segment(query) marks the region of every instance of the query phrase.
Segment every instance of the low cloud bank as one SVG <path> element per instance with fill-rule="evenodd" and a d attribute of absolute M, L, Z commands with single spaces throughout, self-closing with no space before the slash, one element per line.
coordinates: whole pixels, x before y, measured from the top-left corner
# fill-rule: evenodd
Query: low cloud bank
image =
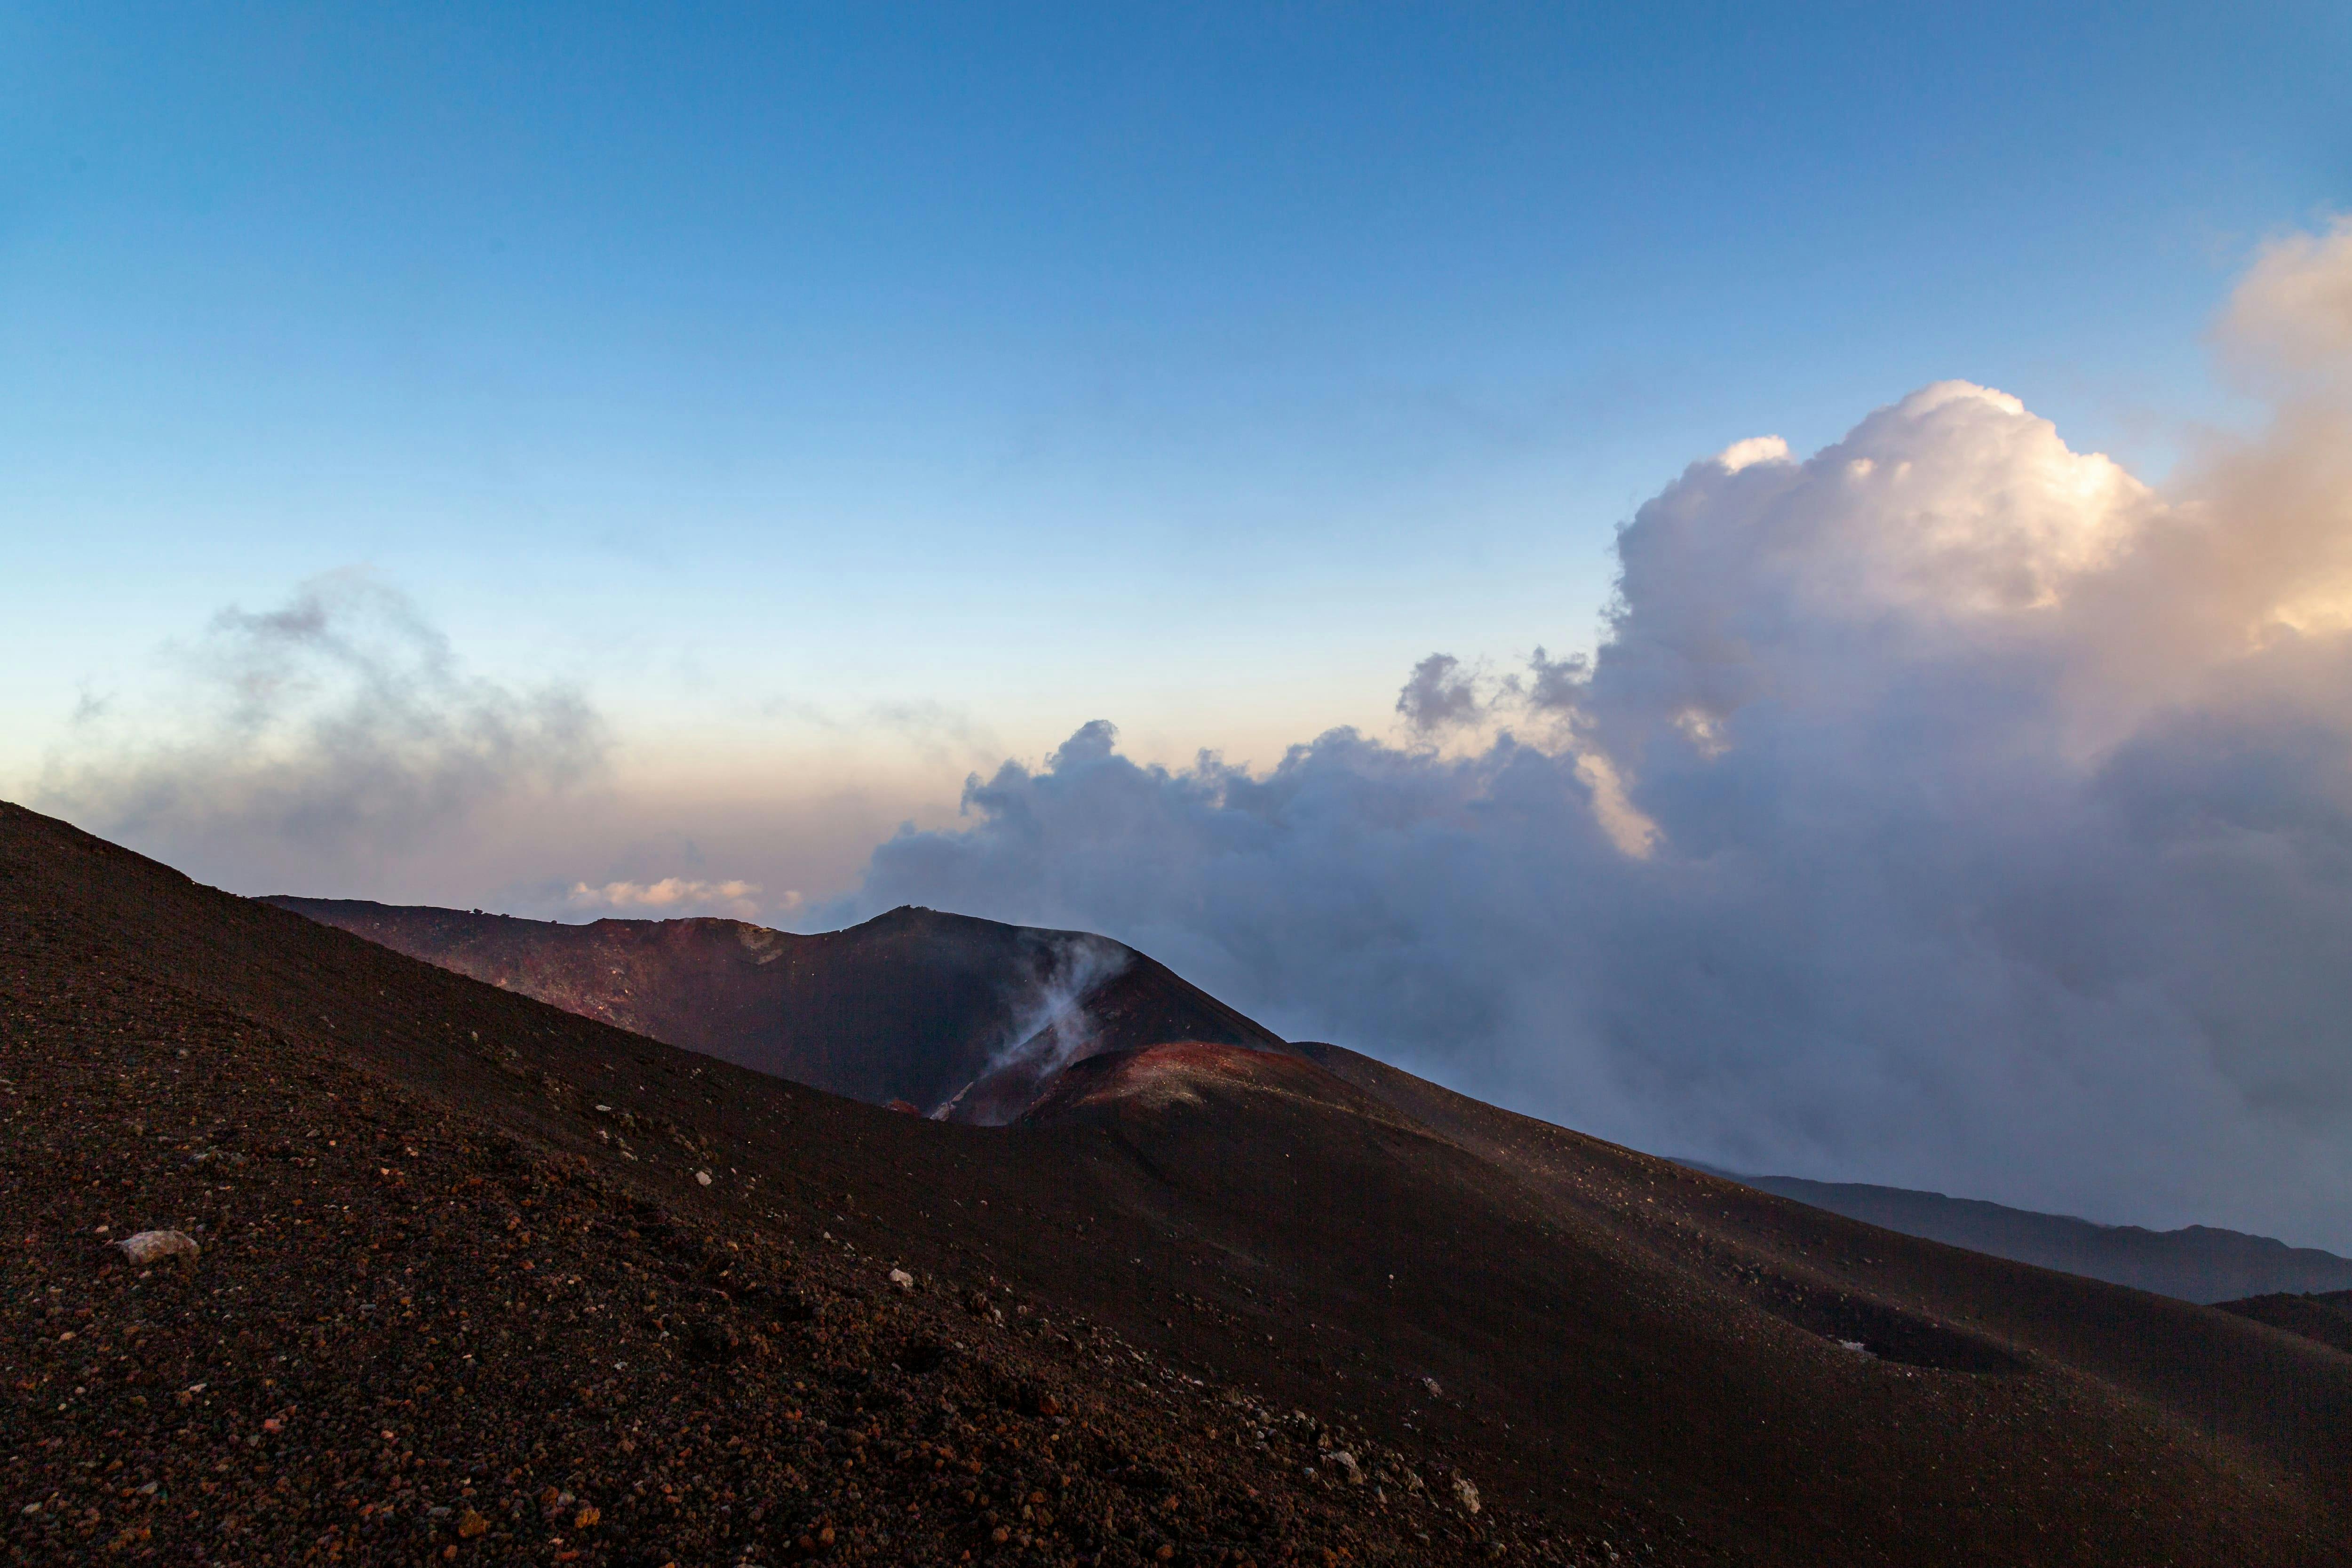
<path fill-rule="evenodd" d="M 2259 435 L 2213 442 L 2160 491 L 2062 437 L 2010 395 L 1958 381 L 1922 388 L 1801 462 L 1764 437 L 1690 466 L 1622 531 L 1620 595 L 1591 665 L 1545 658 L 1503 676 L 1443 653 L 1417 667 L 1399 700 L 1410 744 L 1331 731 L 1258 773 L 1209 757 L 1175 771 L 1121 757 L 1110 724 L 1087 725 L 1037 771 L 1010 764 L 966 787 L 966 828 L 900 834 L 877 848 L 845 917 L 909 901 L 1108 934 L 1139 946 L 1289 1034 L 1350 1043 L 1580 1128 L 1738 1167 L 1927 1186 L 2120 1221 L 2231 1224 L 2352 1250 L 2352 230 L 2339 228 L 2271 248 L 2242 281 L 2221 329 L 2226 359 L 2272 405 Z"/>
<path fill-rule="evenodd" d="M 802 918 L 804 886 L 838 888 L 854 877 L 874 840 L 952 788 L 949 751 L 973 743 L 952 710 L 905 704 L 869 713 L 866 729 L 898 742 L 898 755 L 882 759 L 842 746 L 798 770 L 803 790 L 759 789 L 737 775 L 632 780 L 625 738 L 579 687 L 499 681 L 469 670 L 446 636 L 396 588 L 356 568 L 316 577 L 271 610 L 223 609 L 198 633 L 159 649 L 162 679 L 136 695 L 87 699 L 22 796 L 29 804 L 228 889 L 492 908 L 541 919 L 726 917 L 775 923 Z M 857 727 L 825 717 L 821 731 L 845 736 Z"/>
<path fill-rule="evenodd" d="M 603 773 L 611 743 L 605 724 L 580 693 L 558 685 L 521 691 L 464 673 L 446 639 L 403 595 L 361 572 L 341 572 L 305 584 L 282 607 L 262 613 L 224 609 L 196 642 L 173 650 L 175 681 L 167 700 L 129 711 L 91 703 L 42 776 L 32 803 L 211 881 L 265 891 L 374 888 L 406 858 L 460 856 L 499 820 L 565 795 Z"/>

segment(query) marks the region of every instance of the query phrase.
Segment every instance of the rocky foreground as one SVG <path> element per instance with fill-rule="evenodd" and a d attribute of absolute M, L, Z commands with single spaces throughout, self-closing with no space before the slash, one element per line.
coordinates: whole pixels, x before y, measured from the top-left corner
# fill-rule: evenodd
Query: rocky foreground
<path fill-rule="evenodd" d="M 1312 1417 L 1188 1378 L 1094 1323 L 1055 1318 L 1006 1290 L 898 1268 L 781 1215 L 758 1226 L 678 1221 L 578 1158 L 538 1152 L 325 1057 L 107 974 L 14 999 L 5 1098 L 12 1218 L 5 1373 L 13 1394 L 6 1539 L 18 1561 L 54 1562 L 87 1551 L 186 1561 L 488 1559 L 687 1563 L 791 1559 L 1273 1562 L 1382 1557 L 1488 1543 L 1466 1479 Z M 197 1238 L 201 1258 L 137 1268 L 107 1241 L 160 1222 Z M 47 1064 L 58 1012 L 123 1041 L 94 1060 Z"/>

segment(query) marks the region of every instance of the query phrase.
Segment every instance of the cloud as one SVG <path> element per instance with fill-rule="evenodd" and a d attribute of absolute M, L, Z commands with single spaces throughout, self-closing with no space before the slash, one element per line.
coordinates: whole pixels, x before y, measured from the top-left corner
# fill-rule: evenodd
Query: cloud
<path fill-rule="evenodd" d="M 146 706 L 84 701 L 69 743 L 49 758 L 34 802 L 201 875 L 251 887 L 257 874 L 278 874 L 289 888 L 367 879 L 413 852 L 444 850 L 499 813 L 562 796 L 602 772 L 609 745 L 605 725 L 580 693 L 557 685 L 522 692 L 463 673 L 446 640 L 404 595 L 361 572 L 340 572 L 310 581 L 276 610 L 223 609 L 197 642 L 171 650 L 173 679 L 167 700 Z"/>
<path fill-rule="evenodd" d="M 1463 668 L 1457 658 L 1436 652 L 1419 661 L 1400 694 L 1394 708 L 1414 732 L 1426 735 L 1452 728 L 1477 724 L 1485 716 L 1486 704 L 1480 695 L 1475 672 Z"/>
<path fill-rule="evenodd" d="M 1037 770 L 1009 764 L 967 785 L 961 829 L 902 833 L 877 847 L 845 916 L 910 901 L 1105 933 L 1138 945 L 1296 1037 L 1336 1038 L 1603 1135 L 1743 1167 L 1924 1185 L 2123 1221 L 2233 1224 L 2348 1249 L 2352 1241 L 2352 230 L 2285 239 L 2255 261 L 2221 324 L 2223 353 L 2273 400 L 2263 430 L 2209 446 L 2161 490 L 2063 439 L 2013 396 L 1957 380 L 1921 388 L 1800 462 L 1768 437 L 1692 464 L 1621 531 L 1619 595 L 1589 666 L 1536 656 L 1522 674 L 1490 679 L 1444 653 L 1417 666 L 1398 706 L 1416 741 L 1450 730 L 1454 749 L 1402 748 L 1342 729 L 1302 743 L 1264 773 L 1204 755 L 1189 768 L 1144 767 L 1119 754 L 1110 725 L 1090 724 Z"/>
<path fill-rule="evenodd" d="M 1734 473 L 1758 463 L 1790 461 L 1790 449 L 1784 438 L 1774 435 L 1742 439 L 1734 443 L 1717 456 L 1716 461 L 1728 472 Z"/>
<path fill-rule="evenodd" d="M 489 679 L 467 667 L 445 636 L 398 590 L 364 572 L 344 570 L 302 584 L 274 607 L 223 609 L 197 632 L 162 647 L 154 689 L 85 692 L 22 799 L 226 889 L 476 907 L 550 919 L 711 914 L 772 923 L 803 918 L 802 887 L 839 888 L 854 877 L 869 846 L 899 821 L 938 821 L 965 764 L 841 744 L 791 770 L 760 769 L 663 740 L 635 750 L 581 689 Z M 896 737 L 954 733 L 954 712 L 912 706 L 879 716 L 864 731 Z"/>
<path fill-rule="evenodd" d="M 2326 233 L 2290 236 L 2267 247 L 2237 288 L 2222 324 L 2222 338 L 2236 364 L 2259 375 L 2285 372 L 2340 378 L 2352 369 L 2352 217 L 2336 221 Z"/>
<path fill-rule="evenodd" d="M 748 921 L 757 920 L 762 912 L 760 885 L 739 879 L 714 881 L 672 877 L 650 882 L 614 881 L 593 888 L 583 882 L 575 883 L 563 900 L 569 909 L 604 911 L 646 910 L 659 919 L 716 913 Z M 800 906 L 802 895 L 789 889 L 773 901 L 775 908 L 788 911 Z"/>

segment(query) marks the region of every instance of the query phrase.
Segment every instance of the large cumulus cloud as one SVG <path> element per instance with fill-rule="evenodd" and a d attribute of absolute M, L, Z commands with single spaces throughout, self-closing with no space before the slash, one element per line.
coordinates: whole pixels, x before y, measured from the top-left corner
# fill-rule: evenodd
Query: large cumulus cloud
<path fill-rule="evenodd" d="M 1408 745 L 1338 731 L 1297 747 L 1274 769 L 1139 767 L 1091 724 L 1035 771 L 1011 764 L 968 787 L 961 831 L 903 833 L 877 849 L 847 914 L 912 901 L 1108 932 L 1150 951 L 1293 1035 L 1337 1038 L 1601 1134 L 1744 1166 L 1927 1185 L 2124 1221 L 2233 1224 L 2352 1247 L 2352 230 L 2274 246 L 2243 280 L 2221 329 L 2229 363 L 2271 401 L 2265 430 L 2207 445 L 2161 489 L 2080 451 L 2010 395 L 1957 381 L 1920 389 L 1802 461 L 1767 437 L 1692 465 L 1622 530 L 1620 595 L 1590 665 L 1545 658 L 1506 677 L 1444 654 L 1417 668 L 1401 700 Z"/>

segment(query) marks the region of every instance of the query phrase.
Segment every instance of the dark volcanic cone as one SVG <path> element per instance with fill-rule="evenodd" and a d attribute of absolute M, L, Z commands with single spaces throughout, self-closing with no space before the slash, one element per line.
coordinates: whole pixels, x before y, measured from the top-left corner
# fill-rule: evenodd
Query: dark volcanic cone
<path fill-rule="evenodd" d="M 906 907 L 843 931 L 803 936 L 728 920 L 604 921 L 574 925 L 437 909 L 281 897 L 268 900 L 423 961 L 687 1048 L 877 1105 L 898 1100 L 950 1119 L 999 1124 L 1017 1119 L 1052 1072 L 1082 1055 L 1194 1037 L 1265 1049 L 1285 1049 L 1278 1037 L 1135 951 L 1093 934 L 1032 929 Z"/>

